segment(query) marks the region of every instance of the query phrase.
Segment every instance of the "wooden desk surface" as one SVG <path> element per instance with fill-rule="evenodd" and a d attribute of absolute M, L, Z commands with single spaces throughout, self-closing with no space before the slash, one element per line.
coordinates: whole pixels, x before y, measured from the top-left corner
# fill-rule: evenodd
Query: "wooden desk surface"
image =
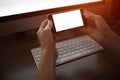
<path fill-rule="evenodd" d="M 37 72 L 38 71 L 33 59 L 32 55 L 30 51 L 30 49 L 34 48 L 39 46 L 39 44 L 35 35 L 28 35 L 30 34 L 25 35 L 17 34 L 19 35 L 14 35 L 1 38 L 0 39 L 0 72 L 1 78 L 0 80 L 36 80 Z M 120 80 L 120 76 L 119 78 L 120 72 L 120 67 L 116 65 L 112 59 L 105 50 L 100 52 L 99 52 L 95 54 L 82 58 L 68 63 L 63 65 L 57 66 L 56 69 L 56 80 Z M 59 36 L 58 39 L 60 38 Z"/>

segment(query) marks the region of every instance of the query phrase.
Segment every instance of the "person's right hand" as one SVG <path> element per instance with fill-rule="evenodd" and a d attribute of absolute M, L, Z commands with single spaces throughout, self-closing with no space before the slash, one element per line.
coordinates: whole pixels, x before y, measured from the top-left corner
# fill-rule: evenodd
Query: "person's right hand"
<path fill-rule="evenodd" d="M 103 39 L 107 38 L 112 35 L 113 35 L 113 33 L 111 29 L 110 29 L 108 25 L 103 18 L 99 15 L 97 15 L 87 10 L 84 10 L 84 13 L 83 13 L 86 18 L 88 22 L 88 24 L 87 28 L 83 30 L 85 32 L 95 39 L 100 42 L 104 40 Z"/>
<path fill-rule="evenodd" d="M 105 49 L 107 52 L 108 50 L 109 56 L 111 53 L 112 58 L 114 58 L 114 60 L 120 61 L 120 44 L 119 46 L 120 42 L 120 36 L 119 36 L 111 30 L 107 23 L 105 21 L 102 17 L 93 13 L 89 11 L 85 10 L 84 12 L 84 16 L 86 17 L 88 22 L 88 26 L 85 28 L 83 28 L 83 32 L 87 33 L 89 35 L 102 45 Z M 118 64 L 120 64 L 119 62 Z"/>

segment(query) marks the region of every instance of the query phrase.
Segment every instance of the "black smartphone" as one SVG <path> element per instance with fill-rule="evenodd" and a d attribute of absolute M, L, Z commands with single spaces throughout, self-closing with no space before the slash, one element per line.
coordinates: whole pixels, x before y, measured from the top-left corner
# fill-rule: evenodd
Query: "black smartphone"
<path fill-rule="evenodd" d="M 59 32 L 71 29 L 85 26 L 85 19 L 83 15 L 83 11 L 85 10 L 81 9 L 77 9 L 79 10 L 75 10 L 62 12 L 51 14 L 49 15 L 49 19 L 53 21 L 53 24 L 54 26 L 52 30 L 54 32 Z"/>

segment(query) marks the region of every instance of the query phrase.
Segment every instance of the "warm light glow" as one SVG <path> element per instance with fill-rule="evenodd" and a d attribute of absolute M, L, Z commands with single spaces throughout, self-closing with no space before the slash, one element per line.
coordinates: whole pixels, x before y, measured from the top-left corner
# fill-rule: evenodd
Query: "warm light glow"
<path fill-rule="evenodd" d="M 0 0 L 0 17 L 12 15 L 18 14 L 31 12 L 43 10 L 48 9 L 61 7 L 66 6 L 81 4 L 94 2 L 103 1 L 101 0 Z"/>
<path fill-rule="evenodd" d="M 85 25 L 83 23 L 82 16 L 80 12 L 80 10 L 74 10 L 76 11 L 71 11 L 57 14 L 54 14 L 53 17 L 54 22 L 55 26 L 57 32 L 69 29 L 82 26 Z"/>

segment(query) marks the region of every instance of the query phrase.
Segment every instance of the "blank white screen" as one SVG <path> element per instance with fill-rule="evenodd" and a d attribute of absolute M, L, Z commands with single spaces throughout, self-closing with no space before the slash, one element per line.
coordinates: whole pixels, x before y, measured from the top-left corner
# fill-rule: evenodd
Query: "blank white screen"
<path fill-rule="evenodd" d="M 99 2 L 103 0 L 0 0 L 0 17 L 8 16 L 13 15 L 25 13 L 44 10 L 55 8 L 67 6 L 82 4 L 90 3 L 95 2 Z"/>
<path fill-rule="evenodd" d="M 57 32 L 69 29 L 77 27 L 84 26 L 83 19 L 82 21 L 82 16 L 80 12 L 80 10 L 73 10 L 75 11 L 71 11 L 57 14 L 51 15 L 53 16 L 54 24 L 56 29 L 56 33 Z"/>

